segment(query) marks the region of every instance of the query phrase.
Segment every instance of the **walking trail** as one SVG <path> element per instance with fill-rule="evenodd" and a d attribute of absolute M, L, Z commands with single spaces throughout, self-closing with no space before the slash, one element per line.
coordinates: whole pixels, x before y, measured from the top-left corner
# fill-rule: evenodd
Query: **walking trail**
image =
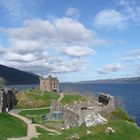
<path fill-rule="evenodd" d="M 62 101 L 64 97 L 64 93 L 59 93 L 60 97 L 59 96 L 58 100 L 60 103 Z"/>
<path fill-rule="evenodd" d="M 26 123 L 28 128 L 27 135 L 27 137 L 19 138 L 8 138 L 8 140 L 29 140 L 34 137 L 38 137 L 39 134 L 37 133 L 35 124 L 32 124 L 30 120 L 22 116 L 15 113 L 9 112 L 9 114 L 15 117 L 20 119 Z"/>
<path fill-rule="evenodd" d="M 11 115 L 20 119 L 26 123 L 28 128 L 27 135 L 26 137 L 18 138 L 9 138 L 6 140 L 32 140 L 30 139 L 36 137 L 39 137 L 37 136 L 41 134 L 37 133 L 36 128 L 36 126 L 41 128 L 45 130 L 56 134 L 59 135 L 62 133 L 56 130 L 52 129 L 51 129 L 39 124 L 32 124 L 30 120 L 16 113 L 22 112 L 20 111 L 31 110 L 37 110 L 44 109 L 48 109 L 51 107 L 45 107 L 43 108 L 38 108 L 22 109 L 15 109 L 8 113 Z M 64 99 L 64 94 L 62 93 L 60 93 L 60 97 L 58 99 L 59 102 L 62 101 L 63 97 Z"/>

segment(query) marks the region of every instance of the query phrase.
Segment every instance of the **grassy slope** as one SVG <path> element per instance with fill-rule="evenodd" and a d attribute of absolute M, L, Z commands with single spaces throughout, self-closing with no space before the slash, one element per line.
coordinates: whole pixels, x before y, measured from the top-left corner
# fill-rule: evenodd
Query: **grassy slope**
<path fill-rule="evenodd" d="M 48 107 L 50 106 L 52 101 L 58 99 L 60 95 L 56 93 L 46 92 L 42 95 L 41 91 L 37 89 L 35 89 L 35 90 L 31 92 L 25 91 L 16 95 L 18 102 L 17 108 L 27 108 L 44 107 Z M 87 101 L 88 99 L 88 97 L 80 95 L 81 94 L 65 94 L 65 95 L 62 101 L 60 102 L 63 104 L 70 104 L 76 101 Z"/>
<path fill-rule="evenodd" d="M 47 115 L 49 113 L 50 109 L 42 109 L 38 110 L 29 110 L 20 112 L 19 114 L 28 118 L 29 120 L 32 116 L 33 117 L 36 123 L 43 123 L 43 122 L 40 117 L 42 115 Z"/>
<path fill-rule="evenodd" d="M 70 136 L 75 133 L 78 133 L 79 137 L 80 135 L 80 140 L 113 140 L 139 140 L 140 136 L 140 129 L 137 128 L 134 124 L 130 123 L 127 122 L 122 120 L 117 120 L 119 121 L 111 121 L 106 125 L 99 126 L 87 128 L 84 125 L 79 128 L 72 128 L 68 130 L 64 131 L 65 132 L 61 135 L 57 136 L 58 135 L 52 136 L 48 135 L 48 132 L 43 131 L 45 130 L 38 129 L 38 133 L 39 132 L 43 134 L 38 138 L 37 139 L 35 138 L 31 140 L 47 140 L 45 139 L 54 140 L 64 140 L 69 139 Z M 112 134 L 107 134 L 105 131 L 106 127 L 108 127 L 108 126 L 113 128 L 114 130 L 115 128 L 116 133 Z M 93 134 L 89 136 L 86 134 L 88 129 L 89 130 L 94 133 Z"/>
<path fill-rule="evenodd" d="M 19 114 L 26 117 L 28 115 L 38 115 L 36 116 L 44 115 L 49 113 L 50 109 L 40 109 L 38 110 L 28 110 L 20 112 Z"/>
<path fill-rule="evenodd" d="M 56 140 L 54 139 L 60 140 L 64 140 L 69 139 L 70 136 L 75 133 L 78 133 L 79 137 L 80 135 L 80 140 L 116 140 L 139 140 L 140 136 L 140 129 L 136 127 L 137 126 L 133 123 L 130 122 L 133 122 L 133 119 L 130 118 L 127 113 L 122 110 L 118 109 L 111 114 L 108 119 L 110 120 L 108 124 L 106 125 L 100 125 L 95 127 L 91 127 L 87 128 L 83 125 L 81 127 L 77 128 L 72 128 L 68 130 L 65 130 L 63 134 L 58 136 L 52 136 L 48 135 L 48 132 L 46 132 L 43 130 L 39 128 L 38 127 L 38 132 L 42 133 L 42 135 L 37 139 L 32 139 L 35 140 L 46 140 L 46 138 L 50 140 Z M 105 130 L 107 127 L 111 127 L 117 132 L 113 134 L 107 134 L 105 131 Z M 93 135 L 88 136 L 87 134 L 87 130 L 89 130 L 94 133 L 93 134 Z"/>
<path fill-rule="evenodd" d="M 26 136 L 27 132 L 27 128 L 26 124 L 22 122 L 22 121 L 7 114 L 3 114 L 5 113 L 1 114 L 0 115 L 0 140 L 7 140 L 7 138 L 14 137 L 22 137 Z"/>
<path fill-rule="evenodd" d="M 63 104 L 70 104 L 75 102 L 76 101 L 87 101 L 88 100 L 86 96 L 83 96 L 79 94 L 65 94 L 65 95 L 62 101 L 60 102 Z"/>
<path fill-rule="evenodd" d="M 58 99 L 60 95 L 56 93 L 45 92 L 44 94 L 40 93 L 42 92 L 37 89 L 31 92 L 25 91 L 22 93 L 18 93 L 16 96 L 16 97 L 18 101 L 17 109 L 18 108 L 29 108 L 44 107 L 48 107 L 50 106 L 52 101 L 55 100 L 57 100 Z"/>

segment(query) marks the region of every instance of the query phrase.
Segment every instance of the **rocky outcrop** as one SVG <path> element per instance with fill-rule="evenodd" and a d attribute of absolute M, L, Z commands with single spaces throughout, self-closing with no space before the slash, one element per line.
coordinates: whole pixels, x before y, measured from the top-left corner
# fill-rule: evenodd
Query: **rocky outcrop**
<path fill-rule="evenodd" d="M 106 124 L 108 122 L 107 119 L 106 119 L 103 117 L 98 113 L 94 113 L 87 115 L 85 118 L 85 123 L 87 127 L 99 125 L 97 124 Z"/>

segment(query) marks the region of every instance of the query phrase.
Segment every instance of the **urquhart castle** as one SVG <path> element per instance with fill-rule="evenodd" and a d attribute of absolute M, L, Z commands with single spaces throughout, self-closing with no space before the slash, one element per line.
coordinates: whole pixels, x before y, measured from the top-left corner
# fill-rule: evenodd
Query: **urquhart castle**
<path fill-rule="evenodd" d="M 46 91 L 50 91 L 48 92 L 55 91 L 53 92 L 59 91 L 59 79 L 58 81 L 57 77 L 53 77 L 50 75 L 49 74 L 48 78 L 46 78 L 40 77 L 40 90 L 45 92 Z"/>

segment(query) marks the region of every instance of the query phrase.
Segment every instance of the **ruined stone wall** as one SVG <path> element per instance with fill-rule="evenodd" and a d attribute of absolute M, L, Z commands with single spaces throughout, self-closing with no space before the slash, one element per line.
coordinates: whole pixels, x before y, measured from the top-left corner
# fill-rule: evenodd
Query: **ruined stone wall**
<path fill-rule="evenodd" d="M 45 78 L 40 78 L 40 90 L 45 91 L 51 91 L 49 92 L 54 91 L 58 91 L 59 89 L 59 80 L 56 78 L 54 78 L 50 76 L 48 78 L 44 79 Z"/>
<path fill-rule="evenodd" d="M 109 114 L 115 110 L 115 98 L 113 98 L 115 97 L 111 98 L 108 104 L 103 106 L 101 110 L 98 112 L 103 116 L 107 116 L 105 115 Z"/>
<path fill-rule="evenodd" d="M 71 128 L 72 127 L 79 126 L 80 122 L 80 117 L 77 113 L 76 115 L 76 112 L 71 111 L 67 109 L 65 109 L 64 112 L 64 117 L 63 115 L 64 119 L 64 123 L 67 129 Z"/>
<path fill-rule="evenodd" d="M 1 92 L 0 95 L 0 112 L 2 112 L 2 108 L 3 100 L 3 96 Z"/>
<path fill-rule="evenodd" d="M 4 91 L 6 90 L 1 90 L 0 93 L 0 112 L 5 112 L 11 110 L 13 107 L 14 106 L 18 103 L 17 102 L 15 95 L 12 90 L 8 90 Z"/>
<path fill-rule="evenodd" d="M 51 91 L 51 86 L 49 80 L 45 79 L 41 79 L 40 82 L 40 90 L 44 92 L 47 91 Z"/>
<path fill-rule="evenodd" d="M 54 91 L 59 89 L 59 80 L 55 78 L 56 79 L 51 79 L 51 90 Z"/>

